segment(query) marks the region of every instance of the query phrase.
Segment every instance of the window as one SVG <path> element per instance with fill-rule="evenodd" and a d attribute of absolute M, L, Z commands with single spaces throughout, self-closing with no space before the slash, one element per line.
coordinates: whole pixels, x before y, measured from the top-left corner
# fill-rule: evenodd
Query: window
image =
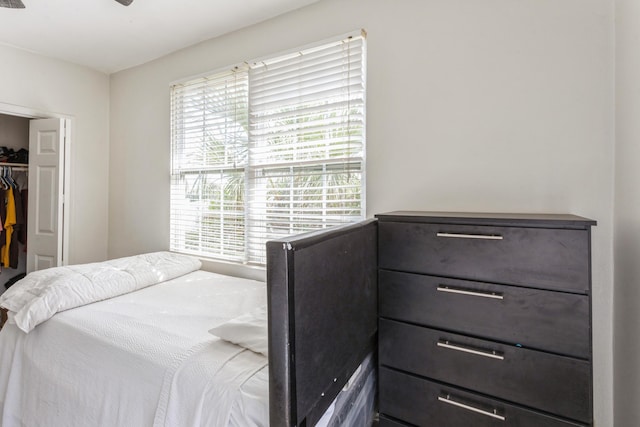
<path fill-rule="evenodd" d="M 171 89 L 171 124 L 172 166 L 170 230 L 170 250 L 238 262 L 261 265 L 265 264 L 265 242 L 271 239 L 361 219 L 365 212 L 364 188 L 365 132 L 365 45 L 363 36 L 359 34 L 275 58 L 239 65 L 230 70 L 173 85 Z"/>

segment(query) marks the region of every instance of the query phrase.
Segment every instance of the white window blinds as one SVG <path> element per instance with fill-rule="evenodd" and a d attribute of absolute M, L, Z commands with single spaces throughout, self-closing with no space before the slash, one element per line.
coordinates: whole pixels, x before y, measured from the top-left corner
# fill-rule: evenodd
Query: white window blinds
<path fill-rule="evenodd" d="M 365 92 L 364 37 L 357 35 L 284 56 L 237 67 L 230 71 L 174 85 L 171 92 L 172 130 L 171 250 L 246 263 L 265 264 L 265 242 L 270 239 L 364 218 Z"/>

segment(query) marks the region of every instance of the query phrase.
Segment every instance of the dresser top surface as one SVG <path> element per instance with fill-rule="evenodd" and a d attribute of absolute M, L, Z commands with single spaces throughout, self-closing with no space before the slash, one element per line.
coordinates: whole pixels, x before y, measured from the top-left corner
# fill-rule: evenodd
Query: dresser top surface
<path fill-rule="evenodd" d="M 374 215 L 381 221 L 391 221 L 437 223 L 463 224 L 507 226 L 552 227 L 584 228 L 597 225 L 596 221 L 591 219 L 569 214 L 525 213 L 489 213 L 467 212 L 440 212 L 418 211 L 394 211 Z"/>

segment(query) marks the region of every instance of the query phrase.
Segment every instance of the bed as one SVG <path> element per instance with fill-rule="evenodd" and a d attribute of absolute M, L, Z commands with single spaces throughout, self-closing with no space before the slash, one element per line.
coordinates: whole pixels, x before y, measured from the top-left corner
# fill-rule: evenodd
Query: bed
<path fill-rule="evenodd" d="M 22 279 L 32 286 L 29 292 L 0 295 L 0 306 L 8 308 L 8 319 L 0 333 L 0 425 L 59 426 L 146 426 L 261 426 L 370 425 L 374 412 L 377 287 L 376 282 L 376 229 L 374 220 L 267 243 L 267 284 L 198 270 L 199 261 L 185 268 L 178 254 L 163 253 L 148 254 L 100 263 L 45 270 Z M 86 280 L 98 282 L 98 295 L 87 295 Z M 126 285 L 113 288 L 111 281 L 114 275 Z M 71 285 L 66 275 L 71 272 L 79 281 Z M 21 289 L 18 283 L 9 290 Z"/>

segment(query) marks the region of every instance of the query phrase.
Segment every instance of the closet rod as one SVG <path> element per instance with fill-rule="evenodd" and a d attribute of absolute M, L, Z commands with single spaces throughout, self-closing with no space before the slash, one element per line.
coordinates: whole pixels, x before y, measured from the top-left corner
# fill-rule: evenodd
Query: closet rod
<path fill-rule="evenodd" d="M 28 171 L 28 164 L 20 163 L 4 163 L 0 162 L 0 166 L 12 167 L 12 170 L 19 171 Z"/>

